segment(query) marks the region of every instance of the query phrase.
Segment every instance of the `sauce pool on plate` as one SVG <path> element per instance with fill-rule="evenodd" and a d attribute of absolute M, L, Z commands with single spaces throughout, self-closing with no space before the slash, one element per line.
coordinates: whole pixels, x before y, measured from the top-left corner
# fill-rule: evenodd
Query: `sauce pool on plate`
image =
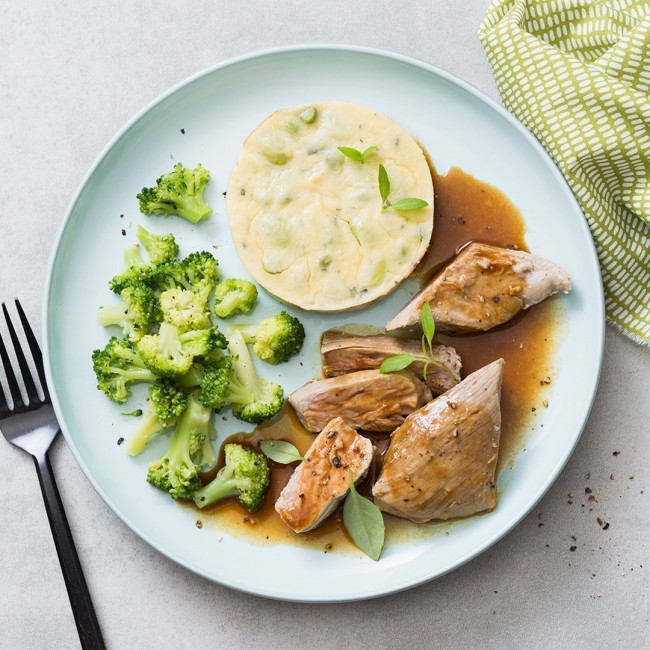
<path fill-rule="evenodd" d="M 453 336 L 440 334 L 437 338 L 440 343 L 454 347 L 463 359 L 463 377 L 502 356 L 506 362 L 501 398 L 502 426 L 498 471 L 515 462 L 517 453 L 524 445 L 527 432 L 536 426 L 537 414 L 546 408 L 553 376 L 553 352 L 563 316 L 561 302 L 552 298 L 525 311 L 505 325 L 487 332 Z M 457 168 L 452 168 L 444 175 L 433 174 L 435 217 L 434 232 L 430 246 L 413 277 L 423 282 L 429 279 L 467 243 L 477 241 L 526 250 L 524 221 L 518 210 L 500 190 L 476 179 Z M 233 498 L 202 511 L 191 504 L 203 526 L 213 527 L 235 536 L 242 535 L 254 543 L 287 543 L 310 547 L 324 551 L 361 553 L 352 543 L 344 530 L 341 507 L 317 530 L 298 535 L 289 529 L 275 512 L 274 503 L 289 479 L 295 465 L 282 465 L 269 461 L 271 469 L 271 484 L 263 506 L 250 515 Z M 286 405 L 278 418 L 257 428 L 253 433 L 231 436 L 226 442 L 237 442 L 254 446 L 262 439 L 282 439 L 293 443 L 303 455 L 315 437 L 304 429 L 290 406 Z M 385 514 L 388 543 L 407 540 L 448 530 L 459 522 L 433 522 L 418 525 Z M 368 496 L 372 485 L 380 470 L 381 457 L 388 447 L 389 434 L 368 434 L 380 453 L 358 490 Z"/>

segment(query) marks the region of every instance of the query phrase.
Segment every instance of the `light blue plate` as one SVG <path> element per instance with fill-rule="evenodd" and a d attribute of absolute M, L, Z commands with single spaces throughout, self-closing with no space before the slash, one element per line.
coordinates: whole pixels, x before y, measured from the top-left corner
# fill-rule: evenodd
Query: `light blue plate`
<path fill-rule="evenodd" d="M 44 335 L 47 378 L 64 435 L 83 471 L 106 502 L 135 532 L 165 555 L 203 576 L 240 590 L 275 598 L 300 601 L 340 601 L 367 598 L 405 589 L 450 571 L 482 552 L 516 525 L 548 489 L 568 459 L 585 424 L 596 389 L 603 351 L 604 315 L 600 276 L 594 247 L 580 209 L 557 168 L 534 138 L 501 108 L 463 82 L 427 64 L 386 52 L 343 46 L 305 46 L 257 53 L 221 64 L 182 83 L 141 112 L 113 139 L 89 172 L 73 200 L 58 237 L 50 265 L 44 304 Z M 122 266 L 122 248 L 135 242 L 135 226 L 140 223 L 157 232 L 173 231 L 180 240 L 182 254 L 219 244 L 216 254 L 228 276 L 248 277 L 231 244 L 222 194 L 243 140 L 263 118 L 279 108 L 326 99 L 348 100 L 372 106 L 399 122 L 425 146 L 440 173 L 452 164 L 502 189 L 525 215 L 530 249 L 564 267 L 572 277 L 573 291 L 562 299 L 568 314 L 550 406 L 537 420 L 545 426 L 532 432 L 514 468 L 500 474 L 501 498 L 496 511 L 453 526 L 448 534 L 388 545 L 379 563 L 358 555 L 325 554 L 321 551 L 282 545 L 261 547 L 224 535 L 210 529 L 197 530 L 194 515 L 145 483 L 146 463 L 163 451 L 167 441 L 160 440 L 136 460 L 115 443 L 134 423 L 118 414 L 126 409 L 108 401 L 96 388 L 90 360 L 91 351 L 106 344 L 107 332 L 96 323 L 97 306 L 115 300 L 106 283 Z M 180 219 L 140 216 L 135 195 L 177 160 L 191 167 L 200 162 L 213 173 L 206 197 L 215 210 L 214 216 L 196 227 Z M 299 314 L 309 333 L 300 361 L 260 371 L 278 377 L 288 393 L 312 377 L 318 369 L 317 337 L 326 328 L 356 321 L 382 326 L 408 299 L 403 286 L 373 308 L 350 314 Z M 277 303 L 264 294 L 255 318 L 277 311 Z M 240 423 L 218 421 L 219 440 L 242 428 Z M 141 403 L 144 391 L 138 390 L 131 403 Z"/>

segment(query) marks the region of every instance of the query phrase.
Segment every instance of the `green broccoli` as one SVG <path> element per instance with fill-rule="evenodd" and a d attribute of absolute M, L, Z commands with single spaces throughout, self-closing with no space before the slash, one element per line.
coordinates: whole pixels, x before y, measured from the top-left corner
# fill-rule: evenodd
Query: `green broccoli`
<path fill-rule="evenodd" d="M 192 301 L 200 310 L 207 310 L 208 299 L 220 275 L 218 262 L 211 253 L 204 251 L 192 253 L 179 262 L 171 262 L 160 266 L 156 286 L 162 292 L 180 289 L 190 291 L 195 295 Z"/>
<path fill-rule="evenodd" d="M 138 245 L 134 245 L 126 248 L 124 252 L 124 270 L 110 280 L 109 285 L 110 289 L 116 293 L 121 293 L 127 286 L 136 286 L 143 284 L 153 287 L 158 283 L 158 267 L 147 263 L 140 257 Z"/>
<path fill-rule="evenodd" d="M 235 314 L 250 312 L 258 296 L 258 291 L 256 285 L 248 281 L 240 279 L 227 279 L 219 283 L 215 288 L 215 300 L 214 313 L 221 318 L 226 318 Z"/>
<path fill-rule="evenodd" d="M 211 327 L 212 323 L 205 293 L 197 294 L 190 290 L 184 289 L 169 289 L 160 293 L 159 300 L 160 308 L 165 321 L 177 328 L 180 332 L 184 332 L 195 329 L 206 329 Z"/>
<path fill-rule="evenodd" d="M 240 444 L 226 444 L 224 448 L 225 458 L 225 465 L 211 482 L 194 493 L 194 501 L 199 508 L 203 508 L 223 499 L 235 496 L 248 511 L 252 512 L 261 506 L 270 481 L 270 471 L 264 455 Z"/>
<path fill-rule="evenodd" d="M 235 331 L 229 341 L 230 356 L 226 356 L 204 368 L 200 397 L 203 404 L 217 410 L 231 404 L 233 413 L 237 418 L 250 423 L 258 424 L 276 414 L 281 408 L 284 401 L 282 388 L 276 383 L 262 379 L 256 374 L 247 346 L 240 332 Z"/>
<path fill-rule="evenodd" d="M 140 211 L 144 214 L 160 214 L 165 215 L 176 214 L 194 223 L 201 221 L 212 214 L 212 210 L 203 198 L 204 189 L 210 177 L 210 172 L 199 164 L 194 170 L 187 169 L 179 162 L 170 173 L 160 176 L 156 182 L 156 187 L 144 188 L 137 196 L 140 203 Z"/>
<path fill-rule="evenodd" d="M 142 452 L 151 437 L 173 425 L 187 407 L 187 397 L 176 382 L 169 379 L 162 378 L 157 380 L 149 387 L 149 404 L 142 417 L 128 439 L 126 446 L 127 452 L 134 456 Z"/>
<path fill-rule="evenodd" d="M 133 383 L 145 381 L 153 381 L 157 378 L 145 365 L 143 361 L 137 353 L 132 342 L 127 339 L 120 339 L 116 337 L 112 337 L 103 349 L 94 350 L 92 354 L 93 368 L 97 378 L 97 388 L 102 391 L 112 400 L 120 403 L 126 401 L 130 393 L 130 387 Z"/>
<path fill-rule="evenodd" d="M 180 332 L 172 325 L 163 321 L 160 326 L 158 333 L 143 336 L 136 344 L 136 349 L 146 367 L 159 376 L 174 378 L 186 374 L 190 369 L 195 357 L 201 357 L 208 354 L 216 348 L 225 348 L 227 343 L 226 339 L 216 326 L 206 329 Z"/>
<path fill-rule="evenodd" d="M 256 326 L 252 325 L 234 325 L 228 329 L 229 333 L 236 329 L 241 332 L 246 343 L 254 343 L 253 351 L 262 360 L 275 365 L 286 361 L 301 350 L 305 336 L 305 331 L 301 322 L 283 310 L 281 313 L 263 320 Z"/>
<path fill-rule="evenodd" d="M 158 265 L 176 260 L 179 249 L 173 234 L 157 235 L 148 231 L 141 224 L 137 230 L 137 236 L 147 252 L 152 264 Z"/>
<path fill-rule="evenodd" d="M 144 284 L 140 283 L 125 287 L 120 293 L 123 302 L 112 305 L 100 307 L 98 314 L 98 323 L 105 327 L 113 325 L 121 326 L 124 335 L 128 336 L 131 340 L 136 341 L 147 333 L 149 325 L 160 320 L 160 311 L 157 299 L 152 289 Z"/>
<path fill-rule="evenodd" d="M 168 449 L 165 455 L 149 464 L 147 481 L 156 487 L 167 492 L 175 499 L 191 499 L 197 489 L 201 487 L 199 472 L 216 464 L 216 458 L 210 441 L 217 437 L 211 422 L 211 409 L 203 407 L 194 394 L 189 394 L 187 402 L 187 408 L 178 421 Z"/>

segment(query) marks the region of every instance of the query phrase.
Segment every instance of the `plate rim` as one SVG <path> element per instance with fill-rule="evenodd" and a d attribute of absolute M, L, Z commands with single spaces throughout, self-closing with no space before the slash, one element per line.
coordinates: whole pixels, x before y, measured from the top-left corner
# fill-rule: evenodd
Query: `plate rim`
<path fill-rule="evenodd" d="M 571 445 L 564 452 L 547 478 L 530 498 L 506 524 L 463 556 L 451 562 L 445 568 L 423 573 L 419 578 L 388 586 L 374 587 L 369 590 L 332 596 L 294 597 L 268 587 L 256 587 L 219 579 L 201 567 L 181 557 L 160 542 L 154 540 L 122 512 L 96 481 L 83 460 L 73 440 L 62 411 L 50 364 L 49 331 L 50 296 L 55 265 L 59 255 L 61 243 L 78 200 L 86 185 L 102 162 L 130 129 L 153 109 L 180 90 L 200 79 L 226 68 L 257 59 L 301 53 L 315 53 L 338 52 L 363 55 L 400 62 L 434 75 L 465 91 L 494 111 L 521 135 L 546 163 L 551 173 L 564 189 L 569 201 L 573 202 L 579 213 L 583 212 L 573 192 L 551 156 L 530 131 L 501 105 L 473 85 L 439 67 L 414 57 L 379 48 L 344 44 L 310 43 L 261 49 L 229 58 L 187 77 L 156 97 L 141 109 L 120 128 L 102 149 L 83 177 L 69 202 L 53 243 L 49 258 L 43 297 L 41 334 L 46 378 L 57 419 L 67 444 L 86 478 L 113 513 L 137 535 L 155 549 L 181 566 L 206 579 L 245 593 L 288 602 L 319 603 L 334 603 L 364 600 L 388 595 L 415 587 L 443 576 L 479 556 L 517 526 L 535 506 L 557 479 L 577 446 L 585 427 L 595 399 L 603 365 L 605 334 L 605 309 L 603 288 L 599 262 L 591 233 L 584 217 L 578 225 L 588 244 L 589 262 L 594 268 L 598 286 L 597 305 L 600 316 L 594 325 L 598 348 L 598 358 L 590 389 L 591 397 L 585 405 L 578 419 L 581 423 Z"/>

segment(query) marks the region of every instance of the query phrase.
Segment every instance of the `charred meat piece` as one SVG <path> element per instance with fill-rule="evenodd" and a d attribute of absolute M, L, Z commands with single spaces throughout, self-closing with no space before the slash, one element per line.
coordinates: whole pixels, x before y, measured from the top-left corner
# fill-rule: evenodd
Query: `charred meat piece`
<path fill-rule="evenodd" d="M 505 361 L 500 359 L 473 373 L 457 386 L 429 403 L 408 417 L 402 426 L 393 432 L 380 476 L 373 488 L 374 501 L 380 509 L 390 514 L 417 522 L 462 517 L 493 509 L 496 504 L 495 473 L 499 448 L 501 422 L 500 401 L 501 386 Z"/>
<path fill-rule="evenodd" d="M 298 465 L 275 503 L 275 509 L 286 524 L 296 532 L 306 532 L 320 525 L 349 491 L 349 472 L 352 471 L 355 484 L 363 479 L 373 459 L 373 447 L 370 440 L 358 434 L 340 418 L 334 418 L 314 440 L 304 457 L 304 461 Z"/>
<path fill-rule="evenodd" d="M 364 370 L 335 377 L 309 382 L 291 394 L 288 399 L 295 410 L 303 426 L 310 432 L 319 432 L 335 417 L 340 416 L 351 428 L 371 431 L 392 431 L 404 422 L 405 417 L 431 399 L 431 391 L 413 373 L 406 371 L 382 374 L 377 370 Z"/>
<path fill-rule="evenodd" d="M 323 372 L 326 377 L 333 377 L 356 371 L 379 368 L 382 362 L 388 357 L 400 354 L 410 354 L 419 359 L 407 368 L 421 379 L 424 368 L 424 355 L 419 341 L 406 340 L 384 335 L 359 336 L 330 331 L 323 333 L 321 345 Z M 451 372 L 455 381 L 442 369 L 432 364 L 428 365 L 426 383 L 434 396 L 444 392 L 460 381 L 461 359 L 453 347 L 441 345 L 433 345 L 434 358 L 444 364 Z"/>
<path fill-rule="evenodd" d="M 506 249 L 481 243 L 472 243 L 463 249 L 451 264 L 438 273 L 430 284 L 420 291 L 386 327 L 388 331 L 403 329 L 420 330 L 420 311 L 425 302 L 429 302 L 437 329 L 448 331 L 484 331 L 506 322 L 520 311 L 540 302 L 558 291 L 568 292 L 571 288 L 569 276 L 558 266 L 543 258 L 523 251 Z"/>

